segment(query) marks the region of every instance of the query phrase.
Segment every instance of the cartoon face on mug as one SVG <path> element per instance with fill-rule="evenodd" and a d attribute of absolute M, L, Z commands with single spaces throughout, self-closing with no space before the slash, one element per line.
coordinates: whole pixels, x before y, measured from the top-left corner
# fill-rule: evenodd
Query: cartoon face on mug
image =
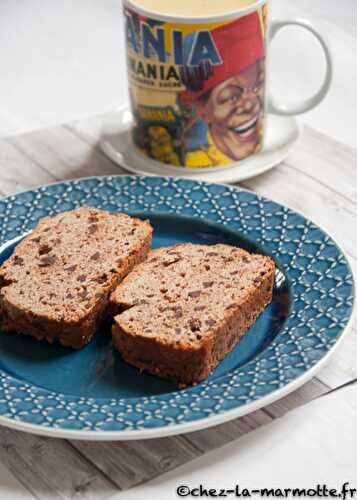
<path fill-rule="evenodd" d="M 264 109 L 264 61 L 260 60 L 242 71 L 238 74 L 229 78 L 218 85 L 199 98 L 196 103 L 198 112 L 203 121 L 207 124 L 214 144 L 222 153 L 233 160 L 242 160 L 254 152 L 260 140 L 259 136 Z"/>

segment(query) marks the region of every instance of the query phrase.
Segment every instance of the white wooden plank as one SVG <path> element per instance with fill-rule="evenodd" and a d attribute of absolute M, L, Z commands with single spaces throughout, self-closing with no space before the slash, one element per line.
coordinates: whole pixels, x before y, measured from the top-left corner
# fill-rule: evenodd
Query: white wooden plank
<path fill-rule="evenodd" d="M 97 149 L 83 140 L 81 140 L 71 131 L 67 128 L 62 126 L 16 137 L 10 140 L 13 146 L 19 150 L 36 164 L 44 168 L 57 178 L 63 180 L 82 177 L 100 175 L 109 175 L 121 173 L 121 169 L 108 159 Z"/>
<path fill-rule="evenodd" d="M 185 438 L 197 448 L 202 454 L 212 449 L 219 448 L 234 439 L 236 439 L 264 425 L 268 424 L 271 420 L 281 417 L 288 412 L 320 396 L 329 392 L 330 388 L 315 378 L 296 391 L 259 411 L 253 413 L 244 417 L 211 429 L 194 432 L 186 435 Z"/>
<path fill-rule="evenodd" d="M 306 127 L 303 132 L 303 135 L 297 146 L 289 157 L 287 163 L 317 180 L 319 182 L 337 191 L 351 201 L 357 203 L 357 171 L 356 167 L 357 149 L 343 144 L 312 129 Z"/>
<path fill-rule="evenodd" d="M 194 432 L 185 435 L 184 439 L 196 448 L 200 455 L 206 453 L 207 451 L 215 449 L 225 445 L 234 439 L 236 439 L 258 428 L 271 422 L 273 418 L 263 410 L 260 410 L 246 416 L 212 428 Z"/>
<path fill-rule="evenodd" d="M 175 437 L 164 438 L 147 441 L 138 441 L 118 443 L 96 443 L 80 441 L 73 441 L 72 445 L 80 451 L 87 459 L 96 463 L 97 467 L 115 482 L 120 489 L 127 489 L 160 475 L 164 472 L 175 468 L 210 450 L 220 447 L 254 429 L 271 421 L 272 417 L 262 411 L 259 411 L 240 419 L 206 430 Z"/>
<path fill-rule="evenodd" d="M 329 392 L 331 388 L 316 377 L 309 382 L 287 396 L 272 404 L 265 407 L 264 411 L 273 418 L 279 418 L 281 417 L 290 411 L 295 409 Z"/>
<path fill-rule="evenodd" d="M 101 114 L 83 120 L 79 120 L 72 122 L 64 126 L 69 130 L 88 143 L 94 145 L 99 145 L 99 141 L 104 127 L 108 119 L 108 114 Z"/>
<path fill-rule="evenodd" d="M 182 437 L 172 437 L 145 441 L 119 442 L 111 443 L 105 442 L 101 443 L 97 443 L 81 441 L 73 441 L 72 445 L 77 449 L 90 461 L 94 462 L 99 469 L 108 477 L 121 489 L 126 489 L 146 481 L 193 459 L 199 454 L 190 443 L 186 442 Z"/>
<path fill-rule="evenodd" d="M 0 427 L 0 460 L 21 483 L 37 498 L 43 500 L 78 498 L 78 499 L 99 500 L 104 499 L 118 491 L 111 480 L 105 477 L 96 467 L 83 457 L 66 441 L 40 437 Z"/>
<path fill-rule="evenodd" d="M 261 411 L 246 417 L 206 430 L 180 436 L 164 438 L 147 441 L 139 441 L 111 443 L 97 443 L 81 441 L 73 441 L 72 445 L 76 448 L 89 460 L 95 462 L 96 466 L 121 489 L 127 489 L 147 481 L 190 461 L 208 451 L 222 446 L 254 429 L 271 421 L 272 417 Z"/>
<path fill-rule="evenodd" d="M 0 190 L 3 195 L 13 194 L 17 192 L 29 189 L 37 185 L 52 183 L 58 179 L 56 177 L 36 164 L 34 160 L 30 158 L 24 153 L 20 151 L 9 141 L 1 141 L 0 148 Z"/>
<path fill-rule="evenodd" d="M 21 482 L 17 480 L 13 474 L 5 467 L 1 461 L 1 456 L 0 458 L 0 500 L 30 500 L 35 498 Z"/>

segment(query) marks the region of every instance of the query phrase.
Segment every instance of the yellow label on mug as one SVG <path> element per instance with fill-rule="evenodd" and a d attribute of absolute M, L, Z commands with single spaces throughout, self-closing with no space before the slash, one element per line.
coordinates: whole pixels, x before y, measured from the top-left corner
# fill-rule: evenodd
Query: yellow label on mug
<path fill-rule="evenodd" d="M 131 8 L 124 7 L 125 18 L 130 95 L 134 119 L 133 138 L 135 144 L 144 155 L 167 164 L 189 168 L 223 167 L 246 158 L 260 149 L 262 144 L 264 113 L 266 5 L 255 11 L 232 20 L 207 24 L 169 23 L 142 16 Z"/>

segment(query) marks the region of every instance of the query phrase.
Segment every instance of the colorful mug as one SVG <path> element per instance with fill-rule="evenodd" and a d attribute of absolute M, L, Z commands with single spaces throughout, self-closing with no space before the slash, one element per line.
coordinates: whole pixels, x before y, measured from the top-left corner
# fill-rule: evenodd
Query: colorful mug
<path fill-rule="evenodd" d="M 308 22 L 299 20 L 277 20 L 268 22 L 268 0 L 257 0 L 246 7 L 225 15 L 198 18 L 162 15 L 140 6 L 140 0 L 124 0 L 124 8 L 130 99 L 134 120 L 132 134 L 134 144 L 142 154 L 161 163 L 165 173 L 165 164 L 179 168 L 202 169 L 214 169 L 231 166 L 261 151 L 264 141 L 266 114 L 295 115 L 308 111 L 321 102 L 330 88 L 332 77 L 332 65 L 331 54 L 325 40 Z M 314 96 L 291 107 L 279 104 L 270 96 L 266 94 L 266 78 L 267 44 L 282 27 L 293 25 L 302 27 L 313 33 L 323 47 L 327 69 L 323 85 Z"/>

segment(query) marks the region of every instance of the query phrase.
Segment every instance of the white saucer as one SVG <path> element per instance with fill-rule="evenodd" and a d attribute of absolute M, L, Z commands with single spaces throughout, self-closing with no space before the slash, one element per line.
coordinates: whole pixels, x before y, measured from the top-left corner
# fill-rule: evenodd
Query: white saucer
<path fill-rule="evenodd" d="M 112 113 L 105 124 L 101 136 L 101 148 L 108 157 L 127 171 L 142 175 L 151 175 L 158 176 L 162 175 L 221 183 L 232 183 L 242 181 L 262 173 L 276 166 L 286 158 L 302 133 L 296 117 L 285 117 L 274 115 L 268 115 L 267 122 L 267 131 L 264 148 L 260 153 L 241 162 L 237 162 L 230 167 L 216 169 L 192 170 L 164 165 L 159 162 L 151 160 L 137 152 L 133 144 L 130 132 L 132 117 L 129 108 L 125 107 Z"/>

